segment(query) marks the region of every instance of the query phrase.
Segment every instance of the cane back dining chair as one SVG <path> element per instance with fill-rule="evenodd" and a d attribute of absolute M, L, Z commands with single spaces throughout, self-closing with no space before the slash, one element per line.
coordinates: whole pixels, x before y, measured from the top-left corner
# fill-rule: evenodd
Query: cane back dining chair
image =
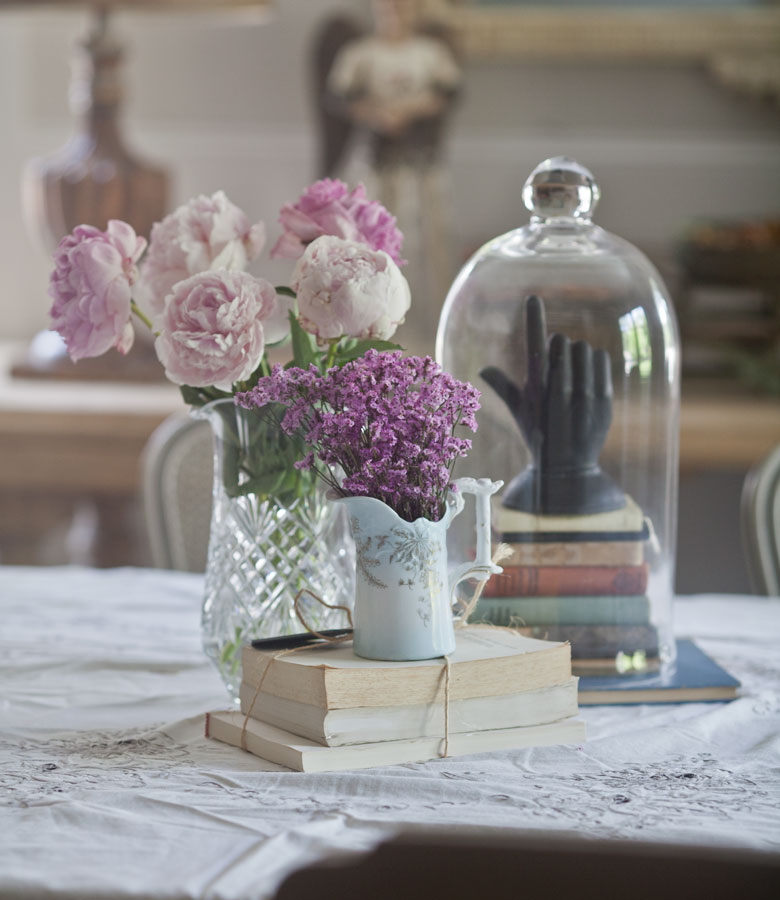
<path fill-rule="evenodd" d="M 752 586 L 757 593 L 773 596 L 780 596 L 780 444 L 767 455 L 763 461 L 749 471 L 744 482 L 741 499 L 741 521 L 743 544 Z"/>
<path fill-rule="evenodd" d="M 142 454 L 143 511 L 152 564 L 157 568 L 196 572 L 204 572 L 206 564 L 212 499 L 212 474 L 213 470 L 211 428 L 207 422 L 195 420 L 182 412 L 166 419 L 151 435 Z"/>

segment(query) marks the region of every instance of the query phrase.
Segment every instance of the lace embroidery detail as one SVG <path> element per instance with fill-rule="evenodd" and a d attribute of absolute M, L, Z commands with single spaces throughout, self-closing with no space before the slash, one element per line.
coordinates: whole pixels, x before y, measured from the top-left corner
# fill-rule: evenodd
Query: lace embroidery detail
<path fill-rule="evenodd" d="M 387 791 L 359 791 L 349 776 L 306 776 L 273 767 L 233 769 L 232 763 L 251 761 L 217 742 L 205 740 L 184 745 L 155 727 L 142 729 L 103 730 L 16 741 L 0 740 L 0 758 L 5 759 L 0 778 L 4 806 L 27 807 L 78 793 L 112 791 L 130 792 L 164 784 L 182 794 L 223 795 L 234 810 L 260 803 L 270 817 L 293 812 L 304 821 L 334 815 L 397 822 L 413 821 L 478 823 L 500 817 L 501 824 L 522 827 L 535 822 L 560 828 L 586 828 L 589 835 L 661 837 L 675 827 L 696 836 L 700 829 L 726 825 L 736 836 L 742 823 L 755 832 L 758 822 L 768 845 L 780 845 L 780 773 L 768 768 L 759 782 L 705 753 L 669 757 L 656 763 L 604 768 L 575 750 L 558 750 L 558 763 L 565 754 L 567 772 L 550 760 L 541 772 L 526 769 L 532 750 L 502 756 L 499 767 L 513 769 L 511 778 L 496 768 L 480 766 L 481 757 L 412 764 L 384 770 L 385 778 L 404 777 L 404 798 Z M 456 793 L 444 788 L 447 781 L 459 784 Z"/>

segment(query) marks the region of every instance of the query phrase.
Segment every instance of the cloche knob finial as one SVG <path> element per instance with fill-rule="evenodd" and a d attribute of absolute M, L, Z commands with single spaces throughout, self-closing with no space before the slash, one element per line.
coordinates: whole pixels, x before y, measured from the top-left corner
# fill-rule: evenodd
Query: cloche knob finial
<path fill-rule="evenodd" d="M 591 172 L 573 159 L 560 156 L 547 159 L 536 167 L 525 182 L 522 192 L 522 198 L 525 205 L 537 218 L 546 219 L 562 217 L 589 220 L 600 198 L 600 190 Z"/>

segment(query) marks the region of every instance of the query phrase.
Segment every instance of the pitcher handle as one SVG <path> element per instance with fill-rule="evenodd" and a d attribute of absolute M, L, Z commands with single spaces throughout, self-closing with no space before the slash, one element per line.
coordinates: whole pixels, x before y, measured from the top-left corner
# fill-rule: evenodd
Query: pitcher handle
<path fill-rule="evenodd" d="M 484 578 L 492 574 L 499 574 L 503 571 L 502 567 L 495 565 L 491 560 L 491 530 L 490 497 L 503 486 L 504 481 L 492 481 L 487 478 L 476 479 L 468 477 L 455 480 L 458 491 L 457 495 L 468 493 L 475 495 L 476 515 L 476 551 L 475 560 L 454 567 L 449 574 L 449 595 L 452 600 L 456 586 L 466 578 L 475 576 Z"/>

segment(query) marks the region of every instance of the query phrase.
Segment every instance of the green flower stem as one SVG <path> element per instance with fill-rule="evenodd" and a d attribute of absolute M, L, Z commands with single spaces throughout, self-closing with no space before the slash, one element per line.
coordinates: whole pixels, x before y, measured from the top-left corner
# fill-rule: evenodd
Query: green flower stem
<path fill-rule="evenodd" d="M 323 370 L 326 371 L 334 365 L 338 349 L 340 338 L 331 339 Z"/>
<path fill-rule="evenodd" d="M 143 312 L 137 305 L 134 300 L 131 299 L 131 312 L 133 313 L 148 327 L 150 331 L 154 331 L 152 322 Z"/>

